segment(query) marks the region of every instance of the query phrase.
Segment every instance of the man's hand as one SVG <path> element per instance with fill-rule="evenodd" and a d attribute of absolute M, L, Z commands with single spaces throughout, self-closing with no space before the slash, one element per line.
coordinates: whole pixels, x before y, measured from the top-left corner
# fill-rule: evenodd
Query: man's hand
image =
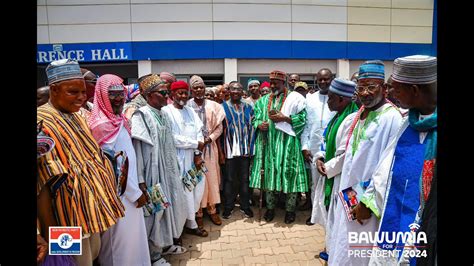
<path fill-rule="evenodd" d="M 258 130 L 259 129 L 263 131 L 267 131 L 269 126 L 268 122 L 263 122 L 258 126 Z"/>
<path fill-rule="evenodd" d="M 206 145 L 212 143 L 212 139 L 208 137 L 205 137 L 204 141 L 204 145 Z"/>
<path fill-rule="evenodd" d="M 136 208 L 140 208 L 142 207 L 148 203 L 147 195 L 149 194 L 145 193 L 142 193 L 142 195 L 138 198 L 136 202 L 137 204 Z"/>
<path fill-rule="evenodd" d="M 205 146 L 205 143 L 199 141 L 198 144 L 198 148 L 197 149 L 202 152 Z"/>
<path fill-rule="evenodd" d="M 139 183 L 139 187 L 143 194 L 144 194 L 146 198 L 146 202 L 149 202 L 150 200 L 149 195 L 148 197 L 147 187 L 145 183 Z"/>
<path fill-rule="evenodd" d="M 202 165 L 204 162 L 201 155 L 197 156 L 194 156 L 194 163 L 195 165 L 197 170 L 200 170 Z"/>
<path fill-rule="evenodd" d="M 42 238 L 40 234 L 37 234 L 37 262 L 38 264 L 42 262 L 47 254 L 48 248 L 48 243 Z"/>
<path fill-rule="evenodd" d="M 311 152 L 308 150 L 303 150 L 302 153 L 303 151 L 303 155 L 306 162 L 311 163 L 313 158 Z"/>
<path fill-rule="evenodd" d="M 269 114 L 269 118 L 274 122 L 286 122 L 291 124 L 291 119 L 288 117 L 282 114 L 281 112 L 277 111 L 276 112 Z"/>
<path fill-rule="evenodd" d="M 320 174 L 324 176 L 327 176 L 327 174 L 325 166 L 324 159 L 322 158 L 318 158 L 316 161 L 317 169 Z"/>
<path fill-rule="evenodd" d="M 224 153 L 219 152 L 219 163 L 220 165 L 224 165 L 225 163 L 225 157 Z"/>
<path fill-rule="evenodd" d="M 369 219 L 371 215 L 371 211 L 362 203 L 360 203 L 356 205 L 356 207 L 351 210 L 351 214 L 352 212 L 355 216 L 357 220 L 361 225 L 363 224 L 362 221 L 363 220 Z"/>

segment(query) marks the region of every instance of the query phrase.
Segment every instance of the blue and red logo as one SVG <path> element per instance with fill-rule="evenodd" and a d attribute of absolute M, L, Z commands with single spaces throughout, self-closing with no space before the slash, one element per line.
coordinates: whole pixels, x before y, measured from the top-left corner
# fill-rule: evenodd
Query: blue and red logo
<path fill-rule="evenodd" d="M 82 255 L 82 227 L 49 227 L 49 255 Z"/>

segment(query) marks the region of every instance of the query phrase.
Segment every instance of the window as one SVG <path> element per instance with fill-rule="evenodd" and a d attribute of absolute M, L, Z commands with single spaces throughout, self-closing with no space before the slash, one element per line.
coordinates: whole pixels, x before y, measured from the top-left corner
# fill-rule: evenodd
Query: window
<path fill-rule="evenodd" d="M 218 85 L 222 85 L 224 82 L 224 76 L 222 75 L 199 75 L 204 81 L 206 87 L 213 87 Z M 179 75 L 180 74 L 176 75 L 176 77 L 177 80 L 181 80 L 187 82 L 188 84 L 192 75 Z"/>

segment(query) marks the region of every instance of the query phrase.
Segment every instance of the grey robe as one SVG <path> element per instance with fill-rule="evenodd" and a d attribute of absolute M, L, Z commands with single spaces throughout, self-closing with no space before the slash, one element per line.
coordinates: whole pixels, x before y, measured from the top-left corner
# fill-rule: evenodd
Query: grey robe
<path fill-rule="evenodd" d="M 180 171 L 169 120 L 162 112 L 148 105 L 138 109 L 132 116 L 132 137 L 137 159 L 138 179 L 139 183 L 145 182 L 148 187 L 160 182 L 164 192 L 171 203 L 171 207 L 144 218 L 149 239 L 155 245 L 161 247 L 165 247 L 173 244 L 173 238 L 179 238 L 182 232 L 186 220 L 186 216 L 184 192 L 184 186 L 181 180 Z M 162 121 L 158 121 L 157 117 Z"/>

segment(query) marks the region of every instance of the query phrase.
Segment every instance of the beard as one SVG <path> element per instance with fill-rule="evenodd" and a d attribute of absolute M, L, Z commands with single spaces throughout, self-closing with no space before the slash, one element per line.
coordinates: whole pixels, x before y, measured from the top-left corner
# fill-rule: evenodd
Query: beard
<path fill-rule="evenodd" d="M 186 102 L 182 100 L 176 101 L 175 99 L 175 101 L 178 105 L 183 106 L 187 103 Z"/>

